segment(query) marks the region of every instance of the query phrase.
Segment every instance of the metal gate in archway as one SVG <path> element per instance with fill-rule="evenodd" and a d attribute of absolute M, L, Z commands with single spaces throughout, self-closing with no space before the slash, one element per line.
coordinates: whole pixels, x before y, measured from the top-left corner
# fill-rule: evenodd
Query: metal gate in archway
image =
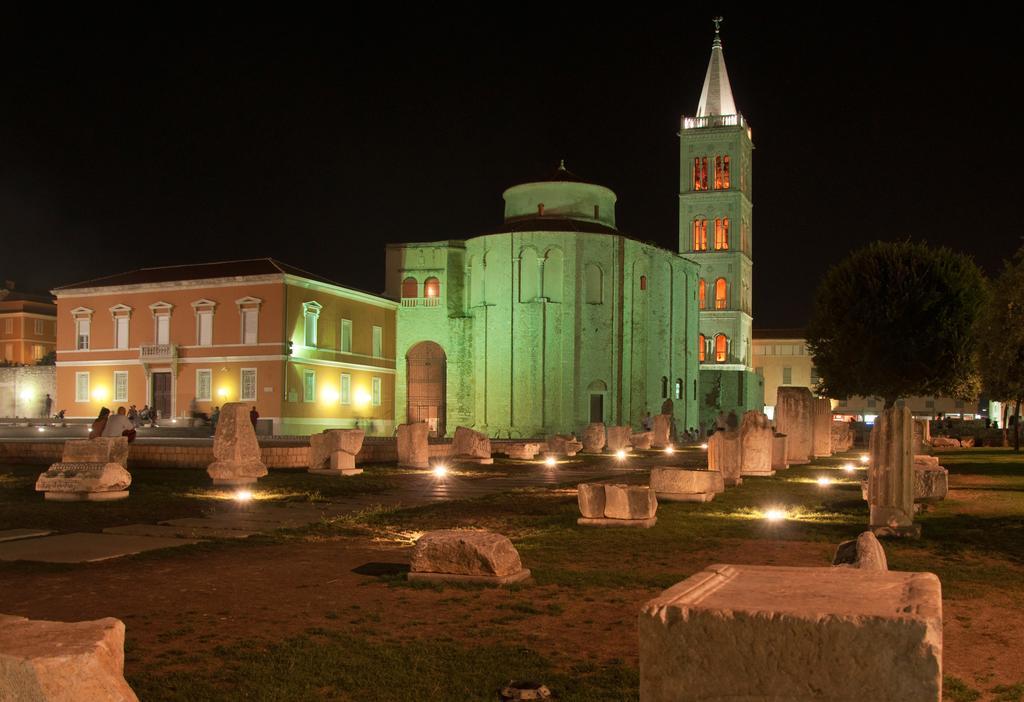
<path fill-rule="evenodd" d="M 443 437 L 446 432 L 446 408 L 445 404 L 446 390 L 446 357 L 442 348 L 434 342 L 424 341 L 413 346 L 406 355 L 407 367 L 407 421 L 412 422 L 422 421 L 428 424 L 432 436 Z"/>

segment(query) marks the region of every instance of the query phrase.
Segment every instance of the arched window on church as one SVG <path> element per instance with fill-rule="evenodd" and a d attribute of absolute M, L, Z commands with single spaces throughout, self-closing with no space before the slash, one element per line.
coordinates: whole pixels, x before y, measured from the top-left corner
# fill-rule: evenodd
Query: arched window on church
<path fill-rule="evenodd" d="M 707 220 L 702 217 L 698 217 L 693 220 L 693 251 L 706 251 L 708 247 L 707 244 Z"/>
<path fill-rule="evenodd" d="M 698 295 L 699 309 L 706 309 L 707 285 L 705 279 L 700 279 L 698 283 Z"/>
<path fill-rule="evenodd" d="M 668 399 L 668 391 L 669 387 L 668 386 L 669 382 L 667 377 L 663 376 L 661 379 L 661 395 L 663 399 Z"/>
<path fill-rule="evenodd" d="M 588 263 L 585 268 L 585 302 L 592 304 L 603 304 L 603 275 L 600 267 L 592 263 Z"/>
<path fill-rule="evenodd" d="M 681 378 L 677 378 L 674 385 L 674 399 L 681 400 L 683 396 L 683 381 Z"/>
<path fill-rule="evenodd" d="M 723 189 L 723 165 L 721 156 L 715 156 L 715 170 L 714 185 L 715 189 Z"/>
<path fill-rule="evenodd" d="M 715 219 L 715 235 L 714 246 L 715 250 L 729 250 L 729 217 Z"/>
<path fill-rule="evenodd" d="M 417 278 L 411 277 L 407 277 L 402 281 L 401 296 L 403 299 L 418 298 L 419 294 Z"/>
<path fill-rule="evenodd" d="M 723 157 L 723 189 L 730 189 L 731 185 L 730 178 L 730 157 L 727 155 Z"/>
<path fill-rule="evenodd" d="M 702 363 L 706 361 L 706 337 L 702 334 L 698 334 L 698 361 Z"/>
<path fill-rule="evenodd" d="M 441 286 L 438 278 L 431 276 L 424 281 L 424 296 L 427 304 L 435 304 L 440 297 L 440 292 Z"/>
<path fill-rule="evenodd" d="M 543 267 L 543 296 L 550 302 L 561 302 L 563 298 L 563 255 L 561 249 L 553 248 L 546 251 Z"/>
<path fill-rule="evenodd" d="M 519 299 L 520 303 L 533 302 L 540 294 L 540 279 L 539 260 L 536 250 L 531 247 L 525 247 L 520 251 L 519 264 Z"/>
<path fill-rule="evenodd" d="M 646 275 L 641 275 L 639 281 L 639 286 L 641 291 L 647 291 L 647 279 Z"/>
<path fill-rule="evenodd" d="M 714 343 L 714 347 L 715 361 L 719 363 L 723 363 L 727 361 L 728 353 L 728 340 L 725 334 L 719 334 L 715 336 Z"/>
<path fill-rule="evenodd" d="M 728 303 L 727 284 L 725 278 L 718 278 L 715 282 L 715 310 L 723 310 L 728 308 Z"/>

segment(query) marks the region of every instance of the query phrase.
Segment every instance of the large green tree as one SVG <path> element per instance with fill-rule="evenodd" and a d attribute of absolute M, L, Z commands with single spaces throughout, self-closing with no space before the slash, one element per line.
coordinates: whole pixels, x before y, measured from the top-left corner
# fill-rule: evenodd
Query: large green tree
<path fill-rule="evenodd" d="M 1006 402 L 1014 407 L 1014 416 L 1019 418 L 1024 397 L 1024 246 L 1011 261 L 1007 262 L 1002 272 L 991 284 L 989 300 L 979 321 L 977 350 L 978 363 L 985 392 L 992 398 Z M 1020 421 L 1014 421 L 1014 445 L 1016 452 L 1020 450 Z"/>
<path fill-rule="evenodd" d="M 893 406 L 898 398 L 914 395 L 946 395 L 968 400 L 978 394 L 973 351 L 975 325 L 985 301 L 985 279 L 971 259 L 946 248 L 936 248 L 922 242 L 876 242 L 854 252 L 827 272 L 816 293 L 812 317 L 807 332 L 807 343 L 820 374 L 819 393 L 842 400 L 854 395 L 883 397 L 887 408 Z"/>

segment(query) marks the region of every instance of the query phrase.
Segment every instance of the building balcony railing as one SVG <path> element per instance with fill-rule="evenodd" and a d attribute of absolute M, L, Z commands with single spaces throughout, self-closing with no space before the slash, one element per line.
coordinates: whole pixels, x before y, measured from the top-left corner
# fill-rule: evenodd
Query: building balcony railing
<path fill-rule="evenodd" d="M 432 297 L 414 298 L 401 298 L 401 307 L 414 307 L 418 306 L 429 307 L 436 307 L 440 306 L 440 298 L 436 296 L 430 296 Z"/>
<path fill-rule="evenodd" d="M 155 344 L 153 345 L 144 345 L 140 346 L 140 360 L 145 362 L 164 361 L 169 361 L 177 358 L 177 344 Z"/>
<path fill-rule="evenodd" d="M 729 115 L 710 115 L 699 117 L 683 117 L 682 124 L 684 130 L 705 128 L 738 126 L 745 127 L 749 137 L 750 129 L 741 113 Z"/>

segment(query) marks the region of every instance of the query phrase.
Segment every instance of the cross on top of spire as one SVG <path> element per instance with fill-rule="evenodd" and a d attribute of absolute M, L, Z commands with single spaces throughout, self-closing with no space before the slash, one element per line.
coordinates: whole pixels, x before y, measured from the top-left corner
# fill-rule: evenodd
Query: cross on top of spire
<path fill-rule="evenodd" d="M 711 19 L 715 26 L 715 33 L 718 34 L 720 30 L 720 25 L 725 19 L 721 16 L 717 16 Z"/>

